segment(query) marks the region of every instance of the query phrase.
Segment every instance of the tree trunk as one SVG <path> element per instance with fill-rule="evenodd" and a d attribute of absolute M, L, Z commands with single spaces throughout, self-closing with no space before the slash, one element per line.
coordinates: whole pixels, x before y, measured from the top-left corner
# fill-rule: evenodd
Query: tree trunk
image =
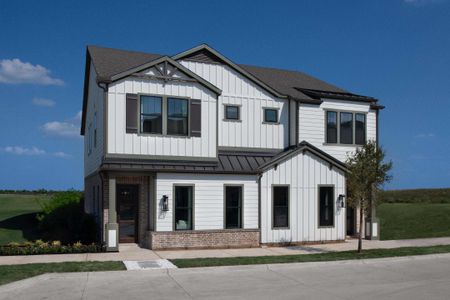
<path fill-rule="evenodd" d="M 358 253 L 361 253 L 362 251 L 362 240 L 363 232 L 364 214 L 364 210 L 361 204 L 360 207 L 360 222 L 359 227 L 358 244 Z"/>

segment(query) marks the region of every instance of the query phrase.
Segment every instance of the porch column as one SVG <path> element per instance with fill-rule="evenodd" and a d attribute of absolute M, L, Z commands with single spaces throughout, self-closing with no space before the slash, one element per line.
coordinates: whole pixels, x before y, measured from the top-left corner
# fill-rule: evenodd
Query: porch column
<path fill-rule="evenodd" d="M 116 204 L 116 178 L 111 176 L 108 180 L 108 190 L 109 194 L 108 203 L 108 222 L 106 225 L 106 251 L 119 251 L 118 244 L 118 236 L 119 236 L 117 219 Z"/>

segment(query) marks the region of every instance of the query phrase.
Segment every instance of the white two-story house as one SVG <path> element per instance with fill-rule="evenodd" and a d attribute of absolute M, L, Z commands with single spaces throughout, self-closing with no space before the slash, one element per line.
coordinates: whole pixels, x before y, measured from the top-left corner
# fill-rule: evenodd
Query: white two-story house
<path fill-rule="evenodd" d="M 118 251 L 120 242 L 133 242 L 152 249 L 217 247 L 252 247 L 264 244 L 282 244 L 313 243 L 345 240 L 347 234 L 354 234 L 355 214 L 345 206 L 346 184 L 346 156 L 368 140 L 377 140 L 377 123 L 380 106 L 374 98 L 353 94 L 300 72 L 237 64 L 207 45 L 202 45 L 173 56 L 135 52 L 91 46 L 87 48 L 81 133 L 84 137 L 85 210 L 97 217 L 101 239 L 110 251 Z"/>

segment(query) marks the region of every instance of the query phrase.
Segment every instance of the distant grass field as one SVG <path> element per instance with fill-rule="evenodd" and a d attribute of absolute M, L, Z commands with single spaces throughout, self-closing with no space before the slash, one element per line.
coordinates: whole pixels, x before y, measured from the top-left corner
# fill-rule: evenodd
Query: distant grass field
<path fill-rule="evenodd" d="M 380 236 L 382 240 L 403 239 L 438 237 L 450 236 L 450 203 L 441 204 L 429 203 L 386 203 L 380 205 L 377 210 L 377 214 L 380 219 L 381 231 Z"/>
<path fill-rule="evenodd" d="M 450 203 L 450 188 L 443 188 L 441 189 L 421 189 L 399 190 L 390 190 L 381 192 L 379 196 L 380 203 Z"/>
<path fill-rule="evenodd" d="M 50 198 L 50 196 L 41 194 L 0 194 L 0 245 L 9 243 L 10 242 L 22 242 L 34 240 L 39 238 L 38 224 L 36 219 L 36 215 L 41 209 L 38 201 L 47 202 Z"/>
<path fill-rule="evenodd" d="M 450 236 L 450 188 L 444 189 L 429 189 L 397 190 L 385 191 L 381 193 L 379 199 L 382 204 L 377 208 L 377 214 L 380 219 L 381 227 L 381 240 L 422 238 Z"/>

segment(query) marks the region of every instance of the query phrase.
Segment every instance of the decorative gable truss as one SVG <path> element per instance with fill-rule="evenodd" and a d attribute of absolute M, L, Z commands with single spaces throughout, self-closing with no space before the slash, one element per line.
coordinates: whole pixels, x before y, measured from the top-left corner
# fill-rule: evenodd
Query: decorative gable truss
<path fill-rule="evenodd" d="M 176 61 L 166 56 L 165 56 L 155 60 L 110 77 L 112 82 L 119 80 L 126 77 L 134 77 L 152 80 L 161 80 L 165 82 L 172 81 L 185 82 L 198 83 L 212 91 L 218 96 L 223 92 L 217 87 L 191 71 Z"/>

